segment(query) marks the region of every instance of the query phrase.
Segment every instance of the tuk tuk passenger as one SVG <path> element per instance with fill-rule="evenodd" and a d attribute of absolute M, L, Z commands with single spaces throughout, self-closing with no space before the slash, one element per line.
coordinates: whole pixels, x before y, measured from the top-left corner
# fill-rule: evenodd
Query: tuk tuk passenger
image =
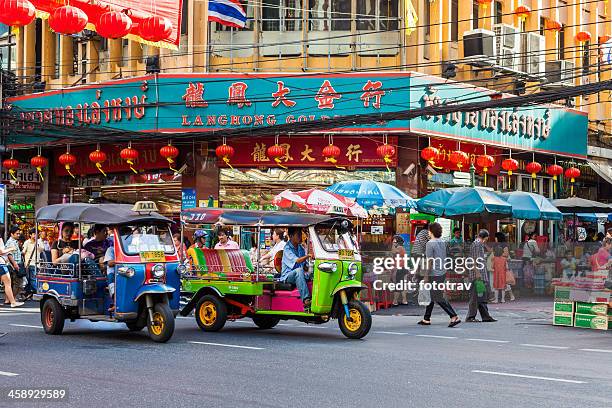
<path fill-rule="evenodd" d="M 74 223 L 66 222 L 62 225 L 60 238 L 52 244 L 51 249 L 52 263 L 54 264 L 67 263 L 72 262 L 71 258 L 78 249 L 78 241 L 71 239 L 75 228 Z M 77 263 L 78 259 L 73 261 L 73 263 Z"/>
<path fill-rule="evenodd" d="M 105 225 L 97 224 L 93 228 L 93 238 L 84 245 L 84 249 L 90 252 L 94 255 L 94 261 L 102 265 L 104 256 L 106 253 L 107 249 L 111 246 L 111 242 L 108 238 L 108 229 Z"/>
<path fill-rule="evenodd" d="M 292 227 L 288 229 L 289 240 L 286 244 L 283 251 L 282 266 L 280 281 L 286 283 L 295 284 L 300 294 L 305 309 L 310 307 L 311 303 L 311 295 L 307 283 L 307 279 L 304 268 L 306 261 L 314 257 L 311 253 L 306 254 L 303 246 L 301 245 L 302 241 L 302 228 Z"/>
<path fill-rule="evenodd" d="M 230 230 L 226 228 L 220 228 L 217 235 L 219 240 L 214 249 L 240 249 L 238 243 L 232 240 Z"/>

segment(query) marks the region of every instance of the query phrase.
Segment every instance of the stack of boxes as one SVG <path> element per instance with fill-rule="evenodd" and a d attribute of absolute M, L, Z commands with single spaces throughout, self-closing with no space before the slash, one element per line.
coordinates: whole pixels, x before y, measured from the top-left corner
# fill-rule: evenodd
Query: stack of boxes
<path fill-rule="evenodd" d="M 569 326 L 605 330 L 612 329 L 612 302 L 610 302 L 610 293 L 605 291 L 594 293 L 575 293 L 574 289 L 567 287 L 557 286 L 555 289 L 555 298 L 553 314 L 553 324 L 559 326 Z"/>

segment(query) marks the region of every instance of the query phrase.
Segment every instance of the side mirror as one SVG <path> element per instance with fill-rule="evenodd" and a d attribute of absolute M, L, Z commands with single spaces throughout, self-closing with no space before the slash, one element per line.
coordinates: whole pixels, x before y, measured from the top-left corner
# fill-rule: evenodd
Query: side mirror
<path fill-rule="evenodd" d="M 318 265 L 318 269 L 322 272 L 328 273 L 332 273 L 337 271 L 337 264 L 335 263 L 327 262 L 323 262 Z"/>

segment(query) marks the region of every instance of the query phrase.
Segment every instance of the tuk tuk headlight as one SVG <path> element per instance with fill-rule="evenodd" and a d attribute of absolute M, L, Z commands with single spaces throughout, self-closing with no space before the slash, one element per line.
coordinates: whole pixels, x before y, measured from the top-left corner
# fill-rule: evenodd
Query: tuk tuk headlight
<path fill-rule="evenodd" d="M 328 273 L 335 273 L 337 270 L 337 264 L 333 262 L 323 262 L 318 265 L 318 269 L 323 272 Z"/>
<path fill-rule="evenodd" d="M 183 276 L 187 274 L 188 268 L 183 264 L 181 264 L 177 266 L 177 273 L 181 276 Z"/>
<path fill-rule="evenodd" d="M 153 277 L 158 279 L 162 278 L 165 274 L 165 270 L 164 265 L 160 264 L 157 264 L 153 266 L 151 270 L 152 274 Z"/>
<path fill-rule="evenodd" d="M 135 271 L 134 268 L 125 266 L 124 266 L 117 268 L 118 273 L 129 278 L 133 277 L 135 275 Z"/>
<path fill-rule="evenodd" d="M 348 268 L 348 274 L 351 279 L 354 279 L 359 270 L 359 268 L 357 264 L 355 263 L 351 263 Z"/>

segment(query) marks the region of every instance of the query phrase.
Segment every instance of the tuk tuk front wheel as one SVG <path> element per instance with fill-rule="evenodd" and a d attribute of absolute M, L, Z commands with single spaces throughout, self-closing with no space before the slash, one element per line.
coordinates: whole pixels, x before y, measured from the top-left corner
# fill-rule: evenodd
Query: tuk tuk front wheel
<path fill-rule="evenodd" d="M 252 319 L 256 326 L 260 329 L 271 329 L 277 325 L 280 321 L 280 320 L 281 319 L 270 316 L 262 316 L 256 315 L 252 317 Z"/>
<path fill-rule="evenodd" d="M 204 331 L 218 331 L 223 328 L 227 320 L 227 307 L 225 303 L 215 295 L 205 295 L 197 303 L 195 311 L 196 320 L 199 327 Z"/>
<path fill-rule="evenodd" d="M 362 302 L 355 300 L 351 300 L 348 304 L 349 314 L 350 318 L 349 320 L 343 310 L 339 318 L 339 326 L 343 334 L 350 339 L 360 339 L 367 335 L 370 330 L 372 321 L 371 315 L 369 310 Z"/>
<path fill-rule="evenodd" d="M 175 322 L 173 314 L 169 306 L 163 303 L 154 304 L 152 320 L 149 316 L 147 323 L 149 335 L 154 342 L 167 342 L 171 337 L 174 331 Z"/>
<path fill-rule="evenodd" d="M 55 298 L 50 298 L 44 301 L 41 311 L 41 320 L 45 333 L 52 335 L 58 335 L 62 333 L 65 321 L 65 313 L 64 309 Z"/>

